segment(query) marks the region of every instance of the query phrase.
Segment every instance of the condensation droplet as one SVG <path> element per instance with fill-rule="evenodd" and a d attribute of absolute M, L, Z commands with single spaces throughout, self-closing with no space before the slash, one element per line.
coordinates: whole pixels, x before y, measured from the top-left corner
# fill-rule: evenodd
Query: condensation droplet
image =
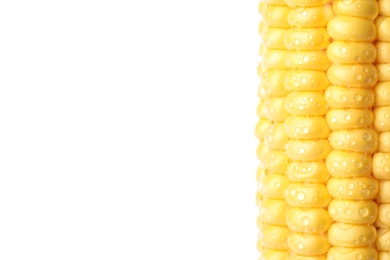
<path fill-rule="evenodd" d="M 297 199 L 300 201 L 303 201 L 305 198 L 305 194 L 303 192 L 299 192 L 297 195 Z"/>
<path fill-rule="evenodd" d="M 308 226 L 310 223 L 310 219 L 307 217 L 303 217 L 302 219 L 302 223 L 304 226 Z"/>
<path fill-rule="evenodd" d="M 369 212 L 368 208 L 364 207 L 359 209 L 359 214 L 361 217 L 365 217 L 368 216 Z"/>

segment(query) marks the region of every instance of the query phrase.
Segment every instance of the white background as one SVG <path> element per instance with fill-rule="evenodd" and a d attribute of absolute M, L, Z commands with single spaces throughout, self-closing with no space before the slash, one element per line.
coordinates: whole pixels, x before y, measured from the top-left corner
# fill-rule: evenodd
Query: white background
<path fill-rule="evenodd" d="M 0 1 L 0 259 L 80 260 L 165 259 L 174 260 L 257 259 L 256 244 L 257 236 L 255 194 L 256 148 L 257 142 L 254 136 L 258 81 L 256 71 L 259 47 L 257 1 L 221 0 L 168 0 L 162 1 L 122 0 L 58 0 L 16 1 Z"/>

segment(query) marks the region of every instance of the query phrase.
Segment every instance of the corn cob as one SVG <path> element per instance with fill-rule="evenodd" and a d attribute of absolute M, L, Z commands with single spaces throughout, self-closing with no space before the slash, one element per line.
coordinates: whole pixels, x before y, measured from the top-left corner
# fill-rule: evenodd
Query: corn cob
<path fill-rule="evenodd" d="M 378 217 L 375 224 L 378 230 L 376 242 L 376 247 L 379 252 L 379 259 L 390 259 L 390 170 L 390 119 L 390 79 L 389 75 L 390 63 L 390 5 L 389 1 L 382 1 L 378 1 L 379 9 L 379 15 L 375 21 L 377 31 L 376 42 L 375 46 L 378 54 L 376 60 L 376 66 L 378 70 L 378 82 L 374 89 L 375 96 L 374 111 L 374 124 L 379 136 L 379 142 L 378 149 L 373 158 L 373 171 L 375 178 L 379 180 L 379 192 L 377 197 L 378 209 Z"/>
<path fill-rule="evenodd" d="M 260 54 L 262 58 L 258 71 L 260 78 L 258 115 L 260 119 L 256 127 L 256 135 L 260 142 L 257 153 L 260 163 L 256 179 L 259 183 L 258 202 L 260 209 L 258 217 L 259 234 L 258 247 L 261 253 L 260 259 L 368 259 L 390 259 L 390 16 L 390 0 L 263 0 L 258 7 L 263 19 L 259 27 L 262 43 Z"/>
<path fill-rule="evenodd" d="M 286 46 L 290 52 L 286 62 L 290 69 L 286 76 L 285 87 L 289 92 L 285 105 L 289 115 L 285 122 L 285 130 L 289 138 L 286 149 L 290 162 L 286 173 L 291 183 L 285 193 L 286 200 L 291 207 L 287 214 L 287 223 L 290 230 L 288 241 L 290 259 L 325 259 L 330 246 L 326 234 L 331 222 L 330 217 L 326 209 L 330 199 L 326 186 L 328 175 L 325 164 L 325 158 L 330 151 L 330 147 L 327 139 L 330 133 L 325 117 L 327 106 L 324 96 L 324 91 L 330 86 L 326 76 L 326 70 L 329 64 L 325 51 L 329 44 L 329 39 L 326 29 L 326 25 L 333 15 L 331 7 L 327 2 L 320 0 L 316 1 L 288 0 L 287 4 L 292 8 L 289 14 L 289 23 L 292 27 L 287 33 L 285 39 Z"/>
<path fill-rule="evenodd" d="M 257 222 L 260 230 L 257 248 L 261 253 L 261 259 L 287 259 L 287 246 L 286 241 L 288 236 L 289 230 L 286 224 L 286 220 L 287 204 L 284 198 L 284 191 L 290 182 L 284 173 L 287 167 L 287 155 L 284 147 L 288 139 L 284 132 L 283 123 L 287 117 L 287 113 L 285 109 L 285 101 L 287 93 L 283 84 L 287 68 L 285 64 L 286 47 L 283 40 L 288 27 L 287 15 L 290 8 L 283 3 L 285 2 L 278 0 L 265 0 L 259 4 L 259 11 L 262 17 L 259 29 L 262 40 L 262 47 L 260 50 L 261 61 L 258 68 L 258 73 L 260 77 L 259 91 L 258 95 L 260 99 L 258 110 L 259 121 L 256 127 L 256 136 L 260 141 L 257 154 L 260 161 L 260 165 L 258 171 L 258 180 L 259 184 L 258 199 L 260 209 Z"/>
<path fill-rule="evenodd" d="M 372 128 L 373 122 L 372 107 L 374 103 L 374 93 L 372 89 L 377 81 L 377 74 L 374 62 L 376 52 L 373 43 L 375 39 L 375 26 L 372 20 L 379 14 L 376 0 L 366 0 L 344 1 L 337 0 L 332 3 L 335 16 L 328 24 L 328 32 L 333 40 L 327 51 L 328 57 L 331 63 L 327 73 L 331 86 L 326 90 L 325 95 L 330 110 L 327 115 L 327 122 L 332 131 L 329 140 L 332 147 L 332 151 L 327 158 L 327 167 L 332 177 L 328 183 L 328 188 L 333 199 L 329 205 L 329 213 L 334 222 L 328 232 L 329 241 L 333 246 L 328 253 L 329 258 L 339 259 L 343 258 L 358 259 L 377 259 L 377 251 L 371 247 L 376 240 L 376 230 L 373 225 L 378 209 L 377 204 L 373 201 L 378 191 L 378 182 L 372 176 L 372 168 L 363 166 L 372 166 L 372 154 L 377 150 L 377 132 Z"/>
<path fill-rule="evenodd" d="M 378 140 L 376 131 L 372 128 L 373 120 L 372 107 L 374 103 L 374 94 L 372 89 L 377 81 L 377 72 L 373 63 L 375 59 L 375 48 L 373 44 L 376 34 L 375 26 L 372 20 L 379 14 L 376 0 L 362 0 L 348 1 L 334 0 L 333 5 L 335 16 L 328 24 L 328 32 L 333 41 L 329 46 L 327 54 L 331 64 L 327 72 L 327 76 L 332 85 L 325 91 L 325 98 L 330 109 L 327 115 L 327 122 L 332 131 L 329 140 L 332 150 L 326 161 L 328 170 L 332 176 L 327 185 L 332 198 L 328 208 L 329 214 L 334 222 L 328 232 L 328 238 L 333 247 L 328 252 L 328 259 L 377 259 L 377 251 L 371 247 L 376 240 L 376 230 L 373 225 L 378 209 L 377 204 L 373 201 L 378 191 L 378 182 L 372 176 L 372 154 L 376 151 Z"/>

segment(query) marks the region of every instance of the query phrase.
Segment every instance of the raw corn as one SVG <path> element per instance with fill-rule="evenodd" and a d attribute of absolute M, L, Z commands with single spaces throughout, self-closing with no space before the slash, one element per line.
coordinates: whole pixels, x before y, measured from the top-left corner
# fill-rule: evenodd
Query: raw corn
<path fill-rule="evenodd" d="M 327 51 L 327 55 L 331 64 L 327 71 L 327 77 L 331 84 L 324 93 L 329 109 L 327 116 L 327 122 L 332 131 L 328 139 L 332 149 L 326 160 L 327 168 L 331 176 L 327 184 L 332 200 L 327 209 L 334 222 L 328 232 L 328 237 L 332 247 L 328 253 L 328 259 L 377 259 L 377 251 L 372 247 L 375 242 L 377 234 L 374 224 L 378 210 L 377 203 L 373 201 L 378 193 L 378 182 L 372 175 L 372 154 L 376 151 L 378 143 L 377 131 L 373 128 L 374 117 L 372 110 L 374 103 L 374 93 L 373 89 L 378 79 L 376 68 L 374 64 L 376 53 L 374 42 L 376 35 L 375 25 L 372 20 L 378 15 L 378 6 L 376 0 L 358 0 L 350 1 L 336 0 L 332 3 L 335 16 L 327 25 L 328 33 L 333 40 Z"/>
<path fill-rule="evenodd" d="M 377 51 L 376 66 L 378 70 L 378 82 L 374 88 L 375 100 L 373 112 L 374 112 L 374 126 L 379 136 L 379 142 L 378 149 L 373 158 L 373 172 L 375 177 L 379 182 L 379 192 L 377 196 L 378 210 L 378 216 L 374 225 L 378 228 L 376 243 L 376 247 L 379 252 L 379 259 L 390 260 L 390 123 L 390 43 L 390 5 L 389 1 L 378 1 L 379 9 L 379 15 L 375 21 L 377 31 L 375 47 Z"/>
<path fill-rule="evenodd" d="M 261 61 L 258 68 L 260 78 L 259 93 L 260 103 L 257 110 L 259 121 L 256 127 L 256 135 L 259 140 L 257 155 L 260 161 L 257 176 L 259 187 L 257 198 L 259 213 L 257 221 L 260 230 L 258 244 L 261 259 L 297 259 L 390 260 L 390 0 L 262 0 L 258 8 L 262 18 L 259 29 L 262 40 L 260 51 Z"/>
<path fill-rule="evenodd" d="M 285 39 L 289 52 L 286 62 L 290 71 L 286 74 L 285 87 L 289 92 L 287 97 L 285 106 L 289 115 L 284 124 L 286 132 L 289 138 L 286 148 L 289 159 L 289 164 L 286 174 L 291 182 L 285 193 L 286 200 L 290 207 L 287 216 L 287 224 L 290 230 L 288 241 L 290 259 L 325 259 L 330 246 L 326 233 L 331 225 L 331 218 L 326 208 L 330 200 L 330 195 L 326 187 L 326 182 L 329 176 L 326 166 L 325 160 L 331 149 L 328 140 L 330 129 L 327 124 L 325 115 L 328 109 L 324 95 L 324 91 L 330 86 L 326 74 L 326 70 L 330 64 L 325 51 L 330 43 L 330 38 L 327 33 L 326 27 L 333 14 L 332 8 L 327 1 L 309 1 L 289 0 L 285 2 L 292 8 L 289 14 L 289 23 L 291 27 L 287 33 Z"/>
<path fill-rule="evenodd" d="M 258 197 L 259 214 L 257 219 L 257 223 L 260 230 L 257 247 L 261 254 L 260 259 L 287 259 L 287 239 L 289 232 L 286 222 L 286 217 L 288 206 L 284 197 L 284 192 L 289 184 L 289 180 L 285 175 L 288 157 L 285 148 L 288 138 L 284 130 L 284 122 L 288 115 L 284 104 L 288 92 L 284 87 L 284 81 L 287 71 L 287 66 L 285 65 L 286 49 L 284 42 L 284 36 L 289 27 L 287 16 L 290 9 L 282 0 L 268 0 L 260 3 L 259 10 L 262 20 L 258 29 L 262 39 L 260 51 L 261 61 L 258 68 L 258 73 L 261 79 L 258 90 L 260 101 L 257 112 L 259 119 L 256 129 L 256 136 L 259 140 L 257 155 L 260 161 L 260 165 L 258 169 L 257 180 L 259 184 Z"/>

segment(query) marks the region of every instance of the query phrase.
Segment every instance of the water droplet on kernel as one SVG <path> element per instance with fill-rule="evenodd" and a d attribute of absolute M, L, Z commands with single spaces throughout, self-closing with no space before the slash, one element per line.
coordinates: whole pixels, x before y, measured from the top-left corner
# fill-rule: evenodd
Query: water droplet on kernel
<path fill-rule="evenodd" d="M 369 212 L 368 208 L 364 207 L 359 209 L 359 214 L 361 217 L 365 217 L 368 216 Z"/>
<path fill-rule="evenodd" d="M 355 161 L 355 165 L 357 168 L 361 168 L 363 165 L 363 163 L 361 161 L 357 161 L 356 163 Z"/>
<path fill-rule="evenodd" d="M 355 78 L 356 80 L 360 80 L 362 78 L 361 74 L 355 74 Z"/>
<path fill-rule="evenodd" d="M 302 219 L 302 223 L 304 226 L 308 226 L 310 223 L 310 219 L 307 217 L 303 217 Z"/>
<path fill-rule="evenodd" d="M 297 199 L 300 201 L 303 201 L 305 198 L 305 194 L 303 192 L 299 192 L 297 195 Z"/>
<path fill-rule="evenodd" d="M 362 99 L 361 95 L 358 94 L 354 95 L 355 102 L 356 101 L 360 101 Z"/>

